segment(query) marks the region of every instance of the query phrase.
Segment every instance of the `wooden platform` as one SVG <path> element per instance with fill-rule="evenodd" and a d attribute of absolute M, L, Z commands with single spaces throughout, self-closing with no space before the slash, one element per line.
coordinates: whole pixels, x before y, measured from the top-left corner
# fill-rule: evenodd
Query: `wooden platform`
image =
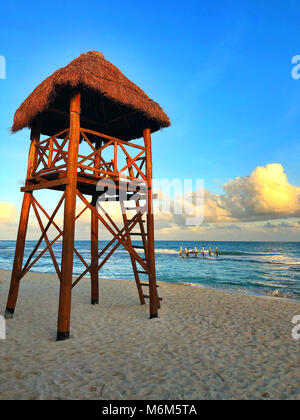
<path fill-rule="evenodd" d="M 85 195 L 100 197 L 101 200 L 106 201 L 106 200 L 119 201 L 121 196 L 124 201 L 124 195 L 126 200 L 137 199 L 137 198 L 141 200 L 146 199 L 147 187 L 146 182 L 140 181 L 135 183 L 129 182 L 125 179 L 115 179 L 115 195 L 108 195 L 107 193 L 112 187 L 112 179 L 87 174 L 79 172 L 77 176 L 77 187 L 80 192 Z M 28 192 L 43 189 L 47 189 L 59 191 L 64 191 L 67 184 L 67 176 L 66 171 L 61 170 L 59 171 L 54 171 L 41 175 L 27 179 L 24 187 L 21 188 L 21 192 Z M 157 195 L 153 195 L 153 199 L 157 199 Z"/>

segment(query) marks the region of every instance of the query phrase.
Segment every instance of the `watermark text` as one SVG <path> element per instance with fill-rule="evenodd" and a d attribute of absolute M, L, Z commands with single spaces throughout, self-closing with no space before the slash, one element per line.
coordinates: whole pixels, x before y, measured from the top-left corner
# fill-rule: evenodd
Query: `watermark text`
<path fill-rule="evenodd" d="M 6 322 L 3 316 L 0 316 L 0 338 L 1 340 L 5 340 L 6 338 Z"/>
<path fill-rule="evenodd" d="M 292 69 L 291 74 L 293 79 L 297 80 L 300 79 L 300 55 L 295 55 L 294 57 L 293 55 L 291 62 L 293 63 L 291 64 L 296 64 Z"/>
<path fill-rule="evenodd" d="M 0 79 L 6 79 L 6 60 L 4 56 L 0 55 Z"/>
<path fill-rule="evenodd" d="M 300 338 L 300 315 L 295 315 L 292 320 L 292 324 L 296 325 L 295 326 L 292 330 L 292 338 L 295 340 L 299 340 Z"/>

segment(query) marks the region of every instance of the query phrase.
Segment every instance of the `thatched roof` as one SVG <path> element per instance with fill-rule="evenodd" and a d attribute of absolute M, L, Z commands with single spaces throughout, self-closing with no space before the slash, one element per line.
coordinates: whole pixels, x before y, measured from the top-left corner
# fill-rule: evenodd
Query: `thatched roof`
<path fill-rule="evenodd" d="M 56 71 L 36 87 L 15 113 L 12 131 L 15 132 L 26 127 L 31 127 L 38 119 L 41 125 L 42 134 L 53 135 L 68 126 L 68 119 L 69 101 L 71 90 L 79 86 L 82 92 L 81 115 L 81 125 L 90 128 L 98 130 L 128 140 L 141 137 L 143 128 L 150 128 L 153 132 L 170 125 L 169 119 L 160 106 L 148 97 L 145 92 L 125 77 L 119 69 L 105 59 L 101 53 L 92 51 L 81 55 L 66 66 Z"/>

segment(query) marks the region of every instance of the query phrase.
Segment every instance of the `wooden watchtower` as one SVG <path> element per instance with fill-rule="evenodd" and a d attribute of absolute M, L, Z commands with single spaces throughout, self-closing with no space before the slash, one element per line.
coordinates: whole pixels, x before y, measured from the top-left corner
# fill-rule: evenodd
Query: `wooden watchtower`
<path fill-rule="evenodd" d="M 91 279 L 91 304 L 97 304 L 99 300 L 98 272 L 121 244 L 129 252 L 141 305 L 145 303 L 145 297 L 150 299 L 150 318 L 156 317 L 159 305 L 155 273 L 154 234 L 152 180 L 151 133 L 170 125 L 169 119 L 160 106 L 149 98 L 143 91 L 128 79 L 100 53 L 93 51 L 81 55 L 65 67 L 58 70 L 39 85 L 22 104 L 14 116 L 13 133 L 25 127 L 31 128 L 31 140 L 26 181 L 21 190 L 24 194 L 9 293 L 5 316 L 11 319 L 14 313 L 21 279 L 48 250 L 50 254 L 60 283 L 57 335 L 57 341 L 69 338 L 72 288 L 88 273 Z M 87 263 L 74 246 L 75 221 L 87 210 L 91 213 L 91 262 Z M 41 229 L 41 236 L 26 262 L 23 263 L 25 243 L 29 216 L 31 208 Z M 41 189 L 61 190 L 61 197 L 52 215 L 39 203 L 35 195 Z M 103 205 L 109 198 L 119 202 L 123 223 L 121 229 Z M 103 249 L 98 249 L 99 222 L 107 228 L 113 237 Z M 72 279 L 74 252 L 84 265 L 84 271 L 76 280 Z M 62 257 L 60 266 L 54 254 L 53 244 L 62 238 Z M 55 216 L 64 205 L 63 229 L 55 221 Z M 84 209 L 76 215 L 76 199 L 83 203 Z M 50 240 L 48 230 L 55 227 L 57 235 Z M 143 138 L 142 145 L 130 141 Z M 89 148 L 89 152 L 81 152 L 81 145 Z M 131 243 L 135 239 L 142 240 L 138 246 Z M 44 242 L 46 246 L 41 253 L 39 248 Z M 48 220 L 45 226 L 42 221 L 41 215 Z M 136 248 L 142 248 L 143 255 Z M 140 281 L 140 274 L 145 279 Z"/>

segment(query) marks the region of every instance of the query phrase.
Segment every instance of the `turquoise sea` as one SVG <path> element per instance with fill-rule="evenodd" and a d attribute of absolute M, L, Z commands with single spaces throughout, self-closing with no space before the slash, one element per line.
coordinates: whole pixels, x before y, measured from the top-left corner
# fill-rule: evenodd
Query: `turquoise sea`
<path fill-rule="evenodd" d="M 155 245 L 156 255 L 157 280 L 165 282 L 186 283 L 235 292 L 249 294 L 269 295 L 278 290 L 282 296 L 300 300 L 300 242 L 218 242 L 170 241 L 157 241 Z M 100 273 L 100 277 L 124 279 L 132 279 L 133 277 L 130 259 L 126 250 L 120 247 L 103 268 Z M 12 269 L 15 246 L 15 241 L 1 241 L 0 242 L 0 269 Z M 200 249 L 203 244 L 207 250 L 210 245 L 213 251 L 217 245 L 220 254 L 218 258 L 214 257 L 202 256 L 188 258 L 179 256 L 179 250 L 180 246 L 192 249 L 196 246 Z M 31 271 L 55 273 L 51 258 L 48 251 L 38 262 Z M 90 256 L 89 241 L 76 241 L 76 248 L 88 263 Z M 74 265 L 74 274 L 80 274 L 83 270 L 83 266 L 79 259 L 75 256 Z M 26 241 L 25 258 L 29 255 L 35 245 L 36 241 Z M 57 242 L 54 246 L 55 256 L 60 260 L 62 242 Z M 99 248 L 103 248 L 107 242 L 99 241 Z M 45 244 L 41 244 L 40 251 L 44 248 Z"/>

